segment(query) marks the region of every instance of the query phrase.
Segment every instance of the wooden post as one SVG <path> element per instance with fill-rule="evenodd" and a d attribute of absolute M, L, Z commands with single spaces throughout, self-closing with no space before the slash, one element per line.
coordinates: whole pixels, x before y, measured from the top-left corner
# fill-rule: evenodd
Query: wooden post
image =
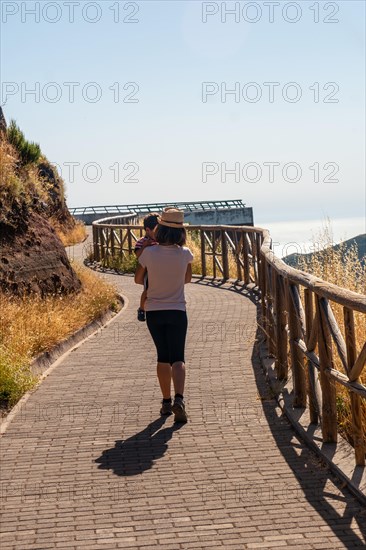
<path fill-rule="evenodd" d="M 320 405 L 318 397 L 321 393 L 318 389 L 319 384 L 317 371 L 313 364 L 310 360 L 307 360 L 307 383 L 309 399 L 310 421 L 314 424 L 318 424 L 320 416 Z M 305 298 L 305 309 L 306 331 L 306 339 L 305 343 L 307 347 L 308 351 L 314 351 L 314 349 L 309 349 L 310 338 L 313 328 L 313 320 L 314 316 L 313 307 L 313 295 L 311 291 L 305 288 L 304 292 Z"/>
<path fill-rule="evenodd" d="M 365 451 L 364 436 L 362 422 L 361 397 L 350 390 L 350 395 L 352 415 L 352 424 L 356 466 L 365 466 Z M 344 306 L 344 321 L 346 342 L 348 369 L 348 375 L 351 370 L 356 360 L 357 355 L 356 344 L 354 320 L 353 310 L 352 310 Z M 355 382 L 360 382 L 358 378 Z"/>
<path fill-rule="evenodd" d="M 267 328 L 268 352 L 270 356 L 274 356 L 275 352 L 274 347 L 274 340 L 273 336 L 274 332 L 273 321 L 274 323 L 273 316 L 273 282 L 272 273 L 273 267 L 269 264 L 267 264 L 267 270 L 266 274 L 267 282 L 266 280 L 267 298 L 267 320 L 266 324 Z"/>
<path fill-rule="evenodd" d="M 256 241 L 255 234 L 251 232 L 249 233 L 250 243 L 251 241 L 252 258 L 253 276 L 255 285 L 258 286 L 258 282 L 257 263 L 257 256 Z"/>
<path fill-rule="evenodd" d="M 100 228 L 100 256 L 102 261 L 104 260 L 105 256 L 105 249 L 104 244 L 105 246 L 105 240 L 104 229 L 102 228 Z"/>
<path fill-rule="evenodd" d="M 272 353 L 275 358 L 277 357 L 277 350 L 276 329 L 277 325 L 276 312 L 276 280 L 277 274 L 275 268 L 271 268 L 271 288 L 272 306 L 272 310 L 273 314 L 272 317 L 272 321 L 270 329 L 272 346 Z"/>
<path fill-rule="evenodd" d="M 216 274 L 217 270 L 216 265 L 216 232 L 214 229 L 212 232 L 212 240 L 213 264 L 213 277 L 216 278 Z"/>
<path fill-rule="evenodd" d="M 258 233 L 256 233 L 256 238 L 257 258 L 257 281 L 256 283 L 258 288 L 260 289 L 261 285 L 261 260 L 260 247 L 261 249 L 260 234 Z"/>
<path fill-rule="evenodd" d="M 115 230 L 112 226 L 111 229 L 111 253 L 112 257 L 114 257 L 115 251 Z"/>
<path fill-rule="evenodd" d="M 318 341 L 320 372 L 320 379 L 322 390 L 322 427 L 323 441 L 333 443 L 337 442 L 337 421 L 336 398 L 336 390 L 334 381 L 327 376 L 325 370 L 328 368 L 333 368 L 332 350 L 331 337 L 324 311 L 323 312 L 322 301 L 326 299 L 316 296 L 316 308 L 318 319 Z"/>
<path fill-rule="evenodd" d="M 131 255 L 133 251 L 132 250 L 132 240 L 131 229 L 129 228 L 127 228 L 127 232 L 128 250 L 128 254 Z"/>
<path fill-rule="evenodd" d="M 105 230 L 105 256 L 108 260 L 109 252 L 109 248 L 110 234 L 110 230 L 111 229 L 107 228 Z"/>
<path fill-rule="evenodd" d="M 295 341 L 301 338 L 302 335 L 299 317 L 300 317 L 300 311 L 297 311 L 294 304 L 294 300 L 292 295 L 293 291 L 292 287 L 298 286 L 287 281 L 287 301 L 288 321 L 290 336 L 290 349 L 293 378 L 293 406 L 296 408 L 306 408 L 306 380 L 304 364 L 304 357 L 301 351 Z"/>
<path fill-rule="evenodd" d="M 206 261 L 205 246 L 205 234 L 204 230 L 200 230 L 200 235 L 201 255 L 201 260 L 202 276 L 205 277 L 207 273 Z"/>
<path fill-rule="evenodd" d="M 259 288 L 260 286 L 260 264 L 261 258 L 260 254 L 261 242 L 261 237 L 260 233 L 256 233 L 255 236 L 256 259 L 256 268 L 255 272 L 256 278 L 256 284 Z"/>
<path fill-rule="evenodd" d="M 284 296 L 284 287 L 282 277 L 275 272 L 275 308 L 276 324 L 275 328 L 276 350 L 276 360 L 277 378 L 280 380 L 286 380 L 288 376 L 287 345 L 287 336 L 286 325 L 287 321 L 286 316 L 286 312 Z"/>
<path fill-rule="evenodd" d="M 121 227 L 119 230 L 119 257 L 121 260 L 123 256 L 122 245 L 122 240 L 123 236 L 122 229 Z"/>
<path fill-rule="evenodd" d="M 228 253 L 228 249 L 225 230 L 221 229 L 221 242 L 222 258 L 223 274 L 223 278 L 224 280 L 228 280 L 230 278 L 229 267 Z"/>
<path fill-rule="evenodd" d="M 253 266 L 254 264 L 254 259 L 256 255 L 255 245 L 254 234 L 251 232 L 249 232 L 248 235 L 251 245 L 252 254 L 253 262 Z"/>
<path fill-rule="evenodd" d="M 243 253 L 244 273 L 244 282 L 246 285 L 250 283 L 250 277 L 249 256 L 249 250 L 247 236 L 246 232 L 242 232 L 243 244 Z"/>
<path fill-rule="evenodd" d="M 266 330 L 266 319 L 267 315 L 266 306 L 266 278 L 265 274 L 266 266 L 266 261 L 264 255 L 261 259 L 261 271 L 260 269 L 261 277 L 261 282 L 260 280 L 261 289 L 260 287 L 261 293 L 261 317 L 260 324 L 265 334 Z"/>
<path fill-rule="evenodd" d="M 242 280 L 242 273 L 240 261 L 240 241 L 238 238 L 238 233 L 236 229 L 234 231 L 235 257 L 236 263 L 237 276 L 237 280 L 240 281 Z"/>
<path fill-rule="evenodd" d="M 258 257 L 259 263 L 259 285 L 261 300 L 261 317 L 260 324 L 265 330 L 265 317 L 266 313 L 265 292 L 265 257 L 261 253 L 259 248 L 259 253 Z M 260 248 L 262 243 L 261 238 L 261 234 L 260 237 Z"/>
<path fill-rule="evenodd" d="M 349 379 L 351 382 L 355 382 L 359 377 L 363 370 L 365 365 L 366 365 L 366 342 L 365 342 L 354 364 L 349 372 Z"/>
<path fill-rule="evenodd" d="M 100 261 L 99 248 L 99 229 L 97 225 L 92 225 L 93 241 L 93 251 L 94 261 L 98 262 Z"/>

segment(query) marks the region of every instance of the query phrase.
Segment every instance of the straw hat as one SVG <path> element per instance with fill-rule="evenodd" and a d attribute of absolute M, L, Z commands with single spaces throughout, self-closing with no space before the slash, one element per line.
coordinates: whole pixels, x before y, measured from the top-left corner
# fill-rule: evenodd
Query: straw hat
<path fill-rule="evenodd" d="M 163 210 L 161 217 L 159 215 L 158 222 L 159 224 L 164 226 L 176 228 L 182 228 L 186 225 L 189 225 L 183 223 L 184 217 L 184 211 L 181 210 L 174 207 L 168 207 Z"/>

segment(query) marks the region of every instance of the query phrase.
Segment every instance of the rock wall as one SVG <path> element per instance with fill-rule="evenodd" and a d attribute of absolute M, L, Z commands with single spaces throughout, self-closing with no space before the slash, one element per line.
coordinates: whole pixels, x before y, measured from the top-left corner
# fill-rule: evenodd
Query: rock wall
<path fill-rule="evenodd" d="M 49 219 L 51 218 L 62 228 L 71 229 L 75 222 L 67 208 L 64 196 L 64 184 L 53 167 L 44 158 L 37 166 L 39 185 L 45 180 L 47 192 L 39 196 L 29 176 L 26 167 L 21 168 L 18 161 L 10 164 L 9 158 L 16 158 L 9 154 L 9 145 L 7 141 L 6 122 L 0 106 L 0 143 L 4 167 L 8 161 L 7 173 L 0 171 L 0 290 L 17 295 L 36 293 L 43 297 L 48 294 L 78 292 L 81 288 L 81 283 L 71 266 L 64 247 Z M 18 181 L 23 190 L 21 194 L 9 184 L 9 173 L 11 181 Z"/>
<path fill-rule="evenodd" d="M 0 286 L 2 290 L 17 295 L 36 293 L 43 297 L 48 294 L 76 292 L 81 289 L 81 283 L 71 266 L 64 247 L 52 227 L 45 218 L 34 212 L 24 221 L 22 231 L 12 232 L 11 238 L 4 231 L 0 237 Z"/>

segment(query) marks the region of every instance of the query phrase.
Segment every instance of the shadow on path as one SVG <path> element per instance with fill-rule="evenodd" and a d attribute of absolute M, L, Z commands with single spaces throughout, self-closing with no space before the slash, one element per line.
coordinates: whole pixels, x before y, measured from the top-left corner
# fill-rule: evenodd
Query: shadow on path
<path fill-rule="evenodd" d="M 174 432 L 185 426 L 181 423 L 175 423 L 168 427 L 161 429 L 168 417 L 162 416 L 151 423 L 141 431 L 125 440 L 117 440 L 114 447 L 103 451 L 102 455 L 95 460 L 99 469 L 109 469 L 119 476 L 131 476 L 138 475 L 151 468 L 156 461 L 163 456 L 168 447 L 168 442 L 172 437 Z"/>
<path fill-rule="evenodd" d="M 229 292 L 234 292 L 248 299 L 257 306 L 260 302 L 260 297 L 259 293 L 255 289 L 253 285 L 249 287 L 240 281 L 225 281 L 218 279 L 196 278 L 193 279 L 191 284 L 202 286 L 210 287 Z"/>
<path fill-rule="evenodd" d="M 286 417 L 277 415 L 278 405 L 266 380 L 259 358 L 259 351 L 254 347 L 251 360 L 257 387 L 261 400 L 263 413 L 270 429 L 275 443 L 291 469 L 299 485 L 290 485 L 279 478 L 274 480 L 271 493 L 273 507 L 277 503 L 280 511 L 284 499 L 288 502 L 293 502 L 294 512 L 296 512 L 296 501 L 304 497 L 328 525 L 333 532 L 347 549 L 366 548 L 366 510 L 337 477 L 332 474 L 329 469 L 307 446 L 298 435 L 294 438 L 295 432 Z M 197 284 L 237 293 L 251 300 L 257 307 L 257 328 L 255 339 L 258 343 L 263 340 L 263 333 L 260 324 L 261 311 L 258 293 L 240 283 L 227 283 L 217 280 L 199 279 L 193 282 Z M 256 487 L 258 501 L 262 498 L 263 504 L 267 504 L 268 486 Z M 357 526 L 362 534 L 362 539 L 353 528 Z M 343 513 L 339 512 L 339 502 L 343 503 Z M 332 504 L 337 504 L 338 510 Z"/>
<path fill-rule="evenodd" d="M 263 485 L 257 484 L 253 489 L 257 504 L 262 502 L 264 507 L 269 505 L 283 513 L 284 503 L 292 503 L 294 524 L 301 525 L 302 521 L 308 522 L 312 520 L 304 510 L 303 499 L 307 501 L 330 529 L 329 534 L 321 533 L 322 537 L 334 535 L 347 549 L 365 548 L 366 534 L 366 511 L 357 500 L 317 457 L 307 446 L 295 432 L 287 419 L 282 415 L 278 416 L 278 406 L 268 385 L 260 363 L 258 351 L 254 346 L 251 359 L 257 387 L 261 402 L 261 418 L 265 417 L 274 441 L 296 479 L 292 484 L 274 475 L 270 488 L 267 480 L 263 479 Z M 119 476 L 136 476 L 151 468 L 156 461 L 164 455 L 174 431 L 178 430 L 184 425 L 174 424 L 164 428 L 166 417 L 160 417 L 154 421 L 141 431 L 124 441 L 118 440 L 113 448 L 106 450 L 95 461 L 100 469 L 109 469 Z M 226 286 L 219 282 L 199 279 L 193 283 L 237 293 L 256 304 L 258 314 L 256 339 L 261 340 L 263 335 L 258 323 L 261 314 L 259 304 L 258 295 L 250 289 L 231 283 Z M 285 530 L 291 525 L 285 522 L 281 528 Z M 358 526 L 361 536 L 355 530 Z M 329 540 L 329 549 L 333 543 Z"/>
<path fill-rule="evenodd" d="M 300 487 L 281 485 L 281 480 L 277 479 L 279 499 L 293 500 L 294 510 L 296 512 L 296 497 L 303 496 L 324 520 L 347 549 L 365 548 L 366 536 L 366 511 L 359 502 L 336 476 L 332 474 L 326 464 L 311 451 L 298 435 L 294 438 L 294 430 L 284 415 L 280 416 L 276 413 L 277 404 L 266 381 L 265 376 L 260 363 L 258 350 L 254 348 L 252 356 L 252 363 L 258 391 L 261 397 L 263 411 L 273 436 L 275 443 L 293 472 Z M 355 528 L 356 523 L 362 534 L 363 539 L 353 530 L 352 521 Z M 263 338 L 262 331 L 258 327 L 257 336 L 258 340 Z M 343 502 L 343 513 L 339 512 L 339 502 Z M 276 504 L 276 483 L 274 489 L 274 507 Z M 332 504 L 337 504 L 338 510 Z M 301 489 L 302 495 L 298 494 Z M 258 316 L 260 312 L 258 307 Z"/>

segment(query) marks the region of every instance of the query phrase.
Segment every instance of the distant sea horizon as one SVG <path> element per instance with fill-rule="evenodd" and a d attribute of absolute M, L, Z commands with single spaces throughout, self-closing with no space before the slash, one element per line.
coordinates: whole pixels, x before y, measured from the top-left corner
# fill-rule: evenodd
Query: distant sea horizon
<path fill-rule="evenodd" d="M 306 253 L 321 249 L 323 243 L 319 236 L 326 226 L 330 228 L 332 237 L 332 244 L 337 244 L 342 241 L 355 237 L 358 235 L 366 233 L 366 222 L 364 217 L 355 217 L 353 218 L 336 218 L 329 220 L 329 225 L 326 218 L 310 220 L 261 223 L 260 220 L 255 220 L 255 226 L 265 228 L 269 230 L 272 238 L 272 244 L 274 253 L 281 258 L 295 252 L 300 253 Z"/>

